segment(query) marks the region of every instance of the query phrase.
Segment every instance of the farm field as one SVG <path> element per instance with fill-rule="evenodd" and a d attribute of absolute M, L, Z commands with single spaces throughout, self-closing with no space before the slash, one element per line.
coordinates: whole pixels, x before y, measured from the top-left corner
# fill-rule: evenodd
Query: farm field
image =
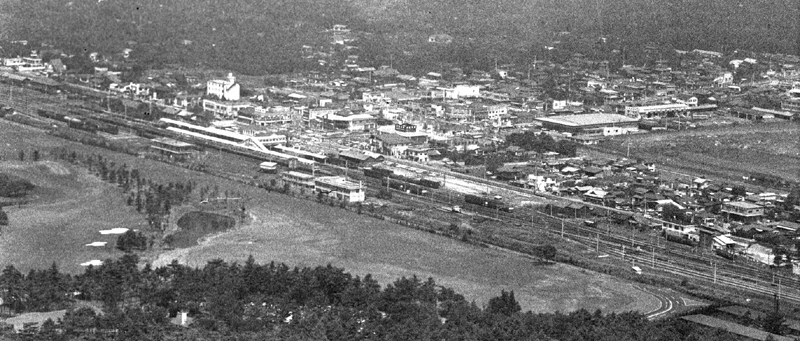
<path fill-rule="evenodd" d="M 215 258 L 243 262 L 250 253 L 260 262 L 284 262 L 293 266 L 312 266 L 332 264 L 358 275 L 372 274 L 384 286 L 402 276 L 434 277 L 440 285 L 452 287 L 481 306 L 503 289 L 514 290 L 523 309 L 536 312 L 573 310 L 581 308 L 607 311 L 652 310 L 658 306 L 657 299 L 636 289 L 628 282 L 562 264 L 546 265 L 516 254 L 464 244 L 454 240 L 370 218 L 336 208 L 278 194 L 158 162 L 134 157 L 58 139 L 32 129 L 0 120 L 0 143 L 5 145 L 2 162 L 12 174 L 23 174 L 50 195 L 48 201 L 8 210 L 11 221 L 23 221 L 25 225 L 6 229 L 0 243 L 0 259 L 4 265 L 13 263 L 24 271 L 32 267 L 45 268 L 55 260 L 61 268 L 74 273 L 81 270 L 77 264 L 92 259 L 102 259 L 119 255 L 118 251 L 108 250 L 96 255 L 82 245 L 100 240 L 97 231 L 106 228 L 144 225 L 144 219 L 123 203 L 122 198 L 115 194 L 118 189 L 80 171 L 70 170 L 69 174 L 55 174 L 47 165 L 58 168 L 57 162 L 45 161 L 28 169 L 28 163 L 11 162 L 19 148 L 29 152 L 35 148 L 45 151 L 57 147 L 65 147 L 80 153 L 101 155 L 111 161 L 138 169 L 144 177 L 159 183 L 193 180 L 200 186 L 219 186 L 221 190 L 237 191 L 247 199 L 247 211 L 251 216 L 251 222 L 226 232 L 206 237 L 198 246 L 170 251 L 159 256 L 144 255 L 156 265 L 164 265 L 175 259 L 193 266 L 200 266 Z M 15 169 L 17 163 L 26 166 Z"/>
<path fill-rule="evenodd" d="M 778 122 L 774 123 L 752 124 L 722 127 L 712 127 L 693 130 L 635 135 L 615 138 L 598 146 L 602 149 L 611 151 L 623 156 L 630 145 L 630 158 L 640 158 L 653 161 L 659 164 L 701 174 L 735 180 L 739 180 L 754 173 L 762 173 L 793 181 L 800 181 L 800 125 L 789 122 Z"/>

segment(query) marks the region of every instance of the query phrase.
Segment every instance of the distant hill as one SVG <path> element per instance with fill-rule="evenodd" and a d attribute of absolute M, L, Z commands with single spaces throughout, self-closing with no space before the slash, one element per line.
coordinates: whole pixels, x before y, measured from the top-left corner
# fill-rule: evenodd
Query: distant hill
<path fill-rule="evenodd" d="M 729 51 L 736 49 L 800 54 L 800 3 L 796 0 L 547 0 L 437 0 L 233 0 L 0 0 L 0 12 L 9 16 L 0 28 L 8 38 L 66 44 L 72 53 L 118 53 L 125 47 L 133 48 L 133 57 L 148 63 L 170 63 L 197 64 L 251 74 L 285 72 L 313 67 L 316 63 L 300 58 L 301 45 L 307 45 L 326 50 L 330 47 L 322 31 L 334 24 L 344 24 L 361 33 L 358 52 L 366 62 L 374 64 L 394 62 L 400 67 L 417 68 L 430 62 L 473 68 L 486 68 L 495 62 L 527 62 L 535 56 L 542 59 L 544 45 L 570 44 L 592 54 L 609 48 L 592 45 L 591 39 L 606 35 L 614 46 L 627 46 L 635 59 L 636 48 L 650 41 L 661 48 L 702 49 Z M 426 43 L 427 36 L 443 32 L 454 37 L 453 45 L 434 47 Z"/>

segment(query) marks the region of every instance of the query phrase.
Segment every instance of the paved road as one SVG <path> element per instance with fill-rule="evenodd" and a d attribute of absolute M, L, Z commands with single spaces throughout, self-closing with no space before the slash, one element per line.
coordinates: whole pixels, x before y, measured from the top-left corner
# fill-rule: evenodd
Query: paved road
<path fill-rule="evenodd" d="M 651 320 L 665 317 L 672 313 L 676 313 L 685 309 L 684 307 L 704 305 L 700 303 L 695 303 L 692 301 L 688 301 L 680 295 L 680 294 L 668 289 L 662 289 L 640 286 L 634 286 L 638 289 L 655 297 L 660 301 L 660 307 L 651 311 L 644 313 L 650 321 Z"/>

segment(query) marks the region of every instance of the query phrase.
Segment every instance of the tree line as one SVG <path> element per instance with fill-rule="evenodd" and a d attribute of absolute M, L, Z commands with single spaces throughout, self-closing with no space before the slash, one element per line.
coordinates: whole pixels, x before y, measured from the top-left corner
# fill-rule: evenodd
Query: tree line
<path fill-rule="evenodd" d="M 566 314 L 558 313 L 537 314 L 522 311 L 513 291 L 501 291 L 500 295 L 490 299 L 485 307 L 480 307 L 452 289 L 439 285 L 432 279 L 423 280 L 415 276 L 401 278 L 383 287 L 371 276 L 354 276 L 332 265 L 312 267 L 290 267 L 285 264 L 257 264 L 251 256 L 242 264 L 213 260 L 200 269 L 174 263 L 154 269 L 147 265 L 139 269 L 137 256 L 128 254 L 117 260 L 108 260 L 101 266 L 87 268 L 84 273 L 73 277 L 59 273 L 56 267 L 23 275 L 11 265 L 0 274 L 0 291 L 6 305 L 20 312 L 61 308 L 82 300 L 103 302 L 103 314 L 89 308 L 71 308 L 60 321 L 48 321 L 34 333 L 23 336 L 27 340 L 62 340 L 81 339 L 104 340 L 179 339 L 208 340 L 301 340 L 602 340 L 724 340 L 728 335 L 677 319 L 651 323 L 640 313 L 605 314 L 581 310 Z M 194 321 L 186 328 L 179 328 L 169 322 L 169 318 L 183 311 Z"/>

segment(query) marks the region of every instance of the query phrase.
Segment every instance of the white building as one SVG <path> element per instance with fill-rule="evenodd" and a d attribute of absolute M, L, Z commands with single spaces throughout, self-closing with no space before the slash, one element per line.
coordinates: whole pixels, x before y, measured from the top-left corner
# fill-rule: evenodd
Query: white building
<path fill-rule="evenodd" d="M 217 101 L 206 99 L 204 99 L 202 105 L 203 103 L 203 110 L 224 117 L 233 117 L 237 115 L 240 110 L 251 107 L 253 106 L 249 103 L 245 102 L 233 102 Z"/>
<path fill-rule="evenodd" d="M 434 99 L 450 99 L 473 98 L 477 98 L 481 96 L 480 87 L 476 85 L 459 84 L 453 87 L 437 87 L 431 90 L 430 96 Z"/>
<path fill-rule="evenodd" d="M 211 80 L 207 82 L 207 95 L 212 95 L 216 96 L 221 99 L 232 101 L 238 101 L 240 98 L 240 87 L 232 73 L 229 73 L 225 80 Z"/>
<path fill-rule="evenodd" d="M 346 180 L 344 177 L 336 176 L 331 176 L 327 177 L 317 177 L 314 182 L 316 191 L 326 194 L 331 197 L 350 203 L 357 202 L 363 202 L 365 199 L 365 192 L 361 184 Z"/>

